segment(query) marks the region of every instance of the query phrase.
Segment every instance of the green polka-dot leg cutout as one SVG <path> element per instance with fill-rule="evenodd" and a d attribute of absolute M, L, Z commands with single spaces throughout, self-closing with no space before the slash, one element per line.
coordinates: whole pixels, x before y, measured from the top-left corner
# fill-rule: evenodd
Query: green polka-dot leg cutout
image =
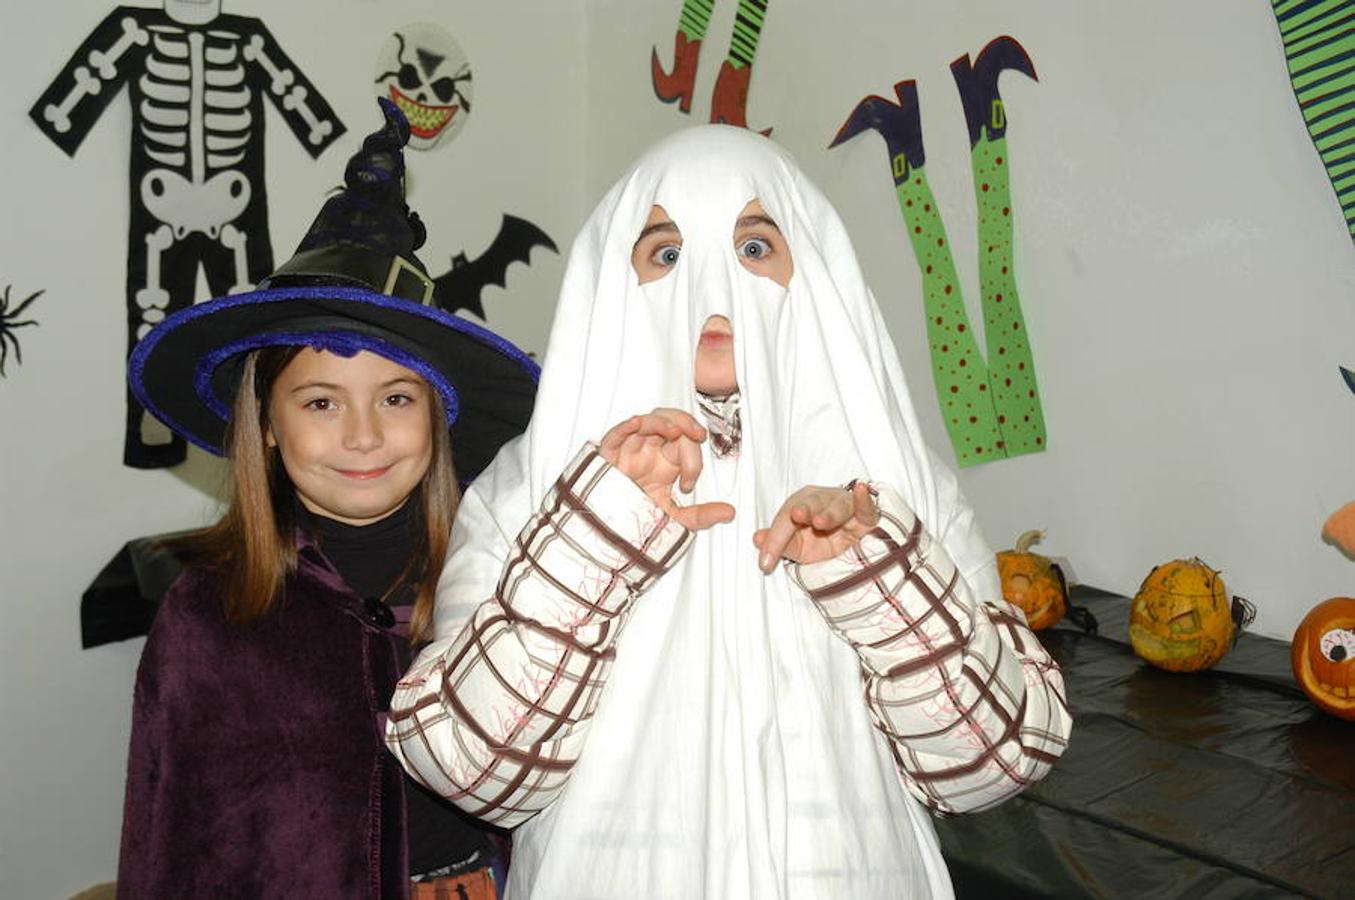
<path fill-rule="evenodd" d="M 1013 252 L 1013 215 L 1010 192 L 1009 161 L 1005 137 L 996 140 L 980 139 L 972 149 L 972 167 L 978 210 L 979 266 L 982 312 L 984 317 L 988 384 L 1006 454 L 1012 456 L 1045 450 L 1046 433 L 1032 353 L 1017 290 Z"/>
<path fill-rule="evenodd" d="M 948 239 L 923 167 L 916 167 L 895 189 L 922 278 L 928 340 L 939 405 L 958 462 L 961 467 L 1005 457 L 1007 452 L 989 384 L 988 373 L 966 313 Z"/>

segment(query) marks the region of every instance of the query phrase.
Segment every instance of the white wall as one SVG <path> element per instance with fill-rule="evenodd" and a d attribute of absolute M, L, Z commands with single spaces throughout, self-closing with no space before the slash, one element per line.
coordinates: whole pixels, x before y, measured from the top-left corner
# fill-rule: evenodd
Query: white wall
<path fill-rule="evenodd" d="M 43 5 L 0 0 L 0 76 L 10 89 L 2 103 L 5 213 L 0 219 L 0 286 L 13 283 L 15 299 L 41 287 L 47 292 L 29 311 L 40 326 L 18 330 L 24 364 L 9 363 L 0 393 L 0 599 L 5 610 L 0 642 L 0 899 L 62 897 L 115 875 L 132 682 L 142 640 L 80 650 L 79 596 L 107 560 L 130 538 L 205 523 L 214 514 L 218 467 L 203 453 L 176 470 L 135 471 L 122 466 L 124 310 L 129 116 L 125 95 L 108 108 L 73 160 L 65 156 L 27 119 L 27 110 L 79 43 L 114 4 L 82 0 Z M 436 273 L 447 270 L 451 254 L 463 249 L 472 259 L 491 242 L 506 211 L 535 222 L 566 248 L 583 202 L 582 29 L 575 4 L 537 4 L 500 0 L 295 3 L 225 0 L 224 12 L 261 17 L 281 45 L 334 105 L 350 131 L 313 162 L 270 108 L 267 113 L 267 171 L 275 259 L 287 259 L 362 137 L 380 124 L 371 85 L 377 52 L 393 30 L 412 21 L 437 21 L 458 38 L 471 60 L 475 81 L 474 109 L 464 129 L 447 145 L 409 156 L 412 204 L 428 224 L 430 243 L 419 253 Z M 490 323 L 531 351 L 542 348 L 564 258 L 538 249 L 530 266 L 512 266 L 507 292 L 491 285 L 483 297 Z"/>
<path fill-rule="evenodd" d="M 965 123 L 948 63 L 1006 33 L 1018 39 L 1035 62 L 1039 83 L 1010 72 L 1000 82 L 1009 120 L 1018 277 L 1049 429 L 1048 452 L 963 470 L 962 481 L 995 548 L 1007 547 L 1026 528 L 1047 528 L 1046 553 L 1068 557 L 1079 580 L 1131 595 L 1155 563 L 1196 554 L 1223 571 L 1230 590 L 1257 603 L 1257 632 L 1287 639 L 1306 610 L 1329 595 L 1351 593 L 1355 568 L 1318 535 L 1325 516 L 1355 495 L 1355 398 L 1342 383 L 1336 366 L 1355 364 L 1355 251 L 1288 84 L 1277 28 L 1268 3 L 1085 0 L 1015 4 L 990 0 L 909 2 L 771 0 L 753 77 L 748 121 L 788 147 L 840 209 L 894 336 L 928 440 L 949 460 L 954 459 L 937 410 L 922 320 L 919 276 L 893 192 L 882 138 L 867 133 L 830 152 L 826 147 L 855 104 L 868 93 L 893 98 L 893 83 L 918 80 L 928 175 L 943 213 L 973 321 L 978 325 L 975 208 Z M 647 74 L 652 44 L 668 65 L 679 4 L 590 3 L 590 183 L 596 196 L 644 145 L 673 127 L 706 121 L 715 74 L 727 48 L 735 3 L 721 2 L 706 38 L 691 116 L 655 100 Z"/>
<path fill-rule="evenodd" d="M 929 441 L 951 458 L 935 403 L 920 313 L 919 279 L 889 180 L 882 139 L 868 133 L 831 152 L 826 144 L 858 100 L 908 77 L 918 79 L 930 180 L 940 203 L 968 298 L 976 292 L 974 209 L 965 126 L 948 62 L 1007 33 L 1031 54 L 1041 81 L 1005 75 L 1021 294 L 1036 356 L 1050 437 L 1049 452 L 967 470 L 960 476 L 996 547 L 1030 526 L 1049 529 L 1048 552 L 1070 558 L 1080 580 L 1130 594 L 1154 562 L 1199 553 L 1260 608 L 1256 630 L 1285 638 L 1313 602 L 1351 589 L 1352 564 L 1318 540 L 1321 519 L 1354 494 L 1355 403 L 1335 367 L 1355 363 L 1355 268 L 1351 242 L 1287 84 L 1273 18 L 1263 0 L 998 2 L 772 0 L 752 83 L 749 120 L 789 147 L 840 208 L 892 329 Z M 78 597 L 125 539 L 207 521 L 218 470 L 201 454 L 176 471 L 138 472 L 121 467 L 123 316 L 128 119 L 124 100 L 108 111 L 72 161 L 26 120 L 27 108 L 110 3 L 70 0 L 52 8 L 1 0 L 0 69 L 12 91 L 3 103 L 7 214 L 0 222 L 0 286 L 48 291 L 31 311 L 42 325 L 19 332 L 25 361 L 0 382 L 0 596 L 7 613 L 0 648 L 0 897 L 58 897 L 114 875 L 132 678 L 141 641 L 79 650 Z M 648 75 L 651 45 L 669 63 L 680 0 L 578 0 L 568 3 L 333 0 L 325 5 L 226 0 L 226 12 L 262 16 L 275 36 L 335 104 L 351 132 L 313 163 L 270 112 L 268 154 L 275 256 L 285 259 L 374 115 L 369 85 L 375 53 L 393 28 L 422 18 L 441 22 L 463 42 L 475 69 L 476 107 L 465 130 L 446 147 L 412 156 L 413 204 L 429 224 L 430 244 L 421 254 L 436 271 L 459 249 L 473 257 L 491 241 L 503 211 L 530 218 L 554 237 L 563 252 L 595 199 L 648 143 L 674 128 L 704 121 L 736 4 L 722 0 L 707 38 L 691 117 L 655 100 Z M 564 259 L 538 250 L 530 267 L 512 267 L 508 291 L 485 290 L 490 323 L 530 350 L 542 349 Z"/>

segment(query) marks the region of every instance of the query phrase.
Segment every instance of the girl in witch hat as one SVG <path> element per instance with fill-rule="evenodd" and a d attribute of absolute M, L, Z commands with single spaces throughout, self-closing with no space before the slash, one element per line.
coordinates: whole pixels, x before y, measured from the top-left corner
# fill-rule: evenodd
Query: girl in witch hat
<path fill-rule="evenodd" d="M 409 125 L 392 103 L 381 103 L 386 121 L 346 166 L 345 188 L 327 201 L 294 257 L 250 293 L 216 299 L 173 315 L 145 337 L 130 360 L 130 386 L 144 406 L 188 441 L 229 458 L 233 493 L 223 519 L 175 546 L 189 567 L 166 595 L 145 647 L 135 691 L 118 891 L 120 897 L 320 897 L 493 896 L 502 880 L 506 843 L 409 781 L 381 743 L 388 698 L 415 645 L 429 638 L 433 595 L 459 497 L 458 478 L 469 481 L 530 418 L 539 369 L 525 354 L 497 335 L 430 305 L 433 284 L 414 252 L 424 241 L 424 227 L 403 201 L 403 148 Z"/>

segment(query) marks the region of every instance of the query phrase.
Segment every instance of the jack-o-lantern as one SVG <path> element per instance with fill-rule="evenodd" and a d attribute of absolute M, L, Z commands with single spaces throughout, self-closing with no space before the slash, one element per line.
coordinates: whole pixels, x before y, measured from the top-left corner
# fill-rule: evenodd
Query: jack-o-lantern
<path fill-rule="evenodd" d="M 1235 627 L 1229 596 L 1220 574 L 1197 558 L 1177 560 L 1155 567 L 1144 580 L 1131 606 L 1129 630 L 1132 646 L 1138 656 L 1153 665 L 1168 671 L 1191 672 L 1209 668 L 1218 662 L 1232 646 Z"/>
<path fill-rule="evenodd" d="M 1341 718 L 1355 720 L 1355 598 L 1335 597 L 1320 603 L 1309 611 L 1296 630 L 1291 647 L 1291 660 L 1295 678 L 1316 706 Z"/>
<path fill-rule="evenodd" d="M 1065 615 L 1067 608 L 1067 595 L 1064 581 L 1054 564 L 1043 556 L 1030 552 L 1030 548 L 1043 538 L 1043 532 L 1034 530 L 1023 533 L 1018 539 L 1013 550 L 998 552 L 997 559 L 1004 598 L 1024 611 L 1029 627 L 1034 630 L 1041 630 L 1052 626 Z"/>

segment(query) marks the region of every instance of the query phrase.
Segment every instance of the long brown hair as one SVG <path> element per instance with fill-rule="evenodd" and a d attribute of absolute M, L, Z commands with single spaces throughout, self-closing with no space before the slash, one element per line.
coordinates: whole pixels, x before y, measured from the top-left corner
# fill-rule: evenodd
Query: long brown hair
<path fill-rule="evenodd" d="M 297 556 L 294 488 L 286 473 L 277 447 L 268 447 L 268 404 L 274 382 L 303 348 L 295 345 L 253 350 L 246 359 L 235 401 L 226 446 L 230 467 L 230 495 L 226 512 L 215 525 L 165 543 L 184 563 L 218 571 L 224 582 L 223 605 L 227 620 L 240 625 L 254 623 L 269 613 L 280 598 L 286 577 L 297 569 Z M 434 595 L 459 498 L 444 405 L 438 391 L 428 387 L 432 451 L 428 469 L 416 490 L 418 535 L 407 566 L 390 591 L 407 582 L 416 584 L 416 597 L 410 625 L 410 642 L 420 643 L 431 638 Z"/>

